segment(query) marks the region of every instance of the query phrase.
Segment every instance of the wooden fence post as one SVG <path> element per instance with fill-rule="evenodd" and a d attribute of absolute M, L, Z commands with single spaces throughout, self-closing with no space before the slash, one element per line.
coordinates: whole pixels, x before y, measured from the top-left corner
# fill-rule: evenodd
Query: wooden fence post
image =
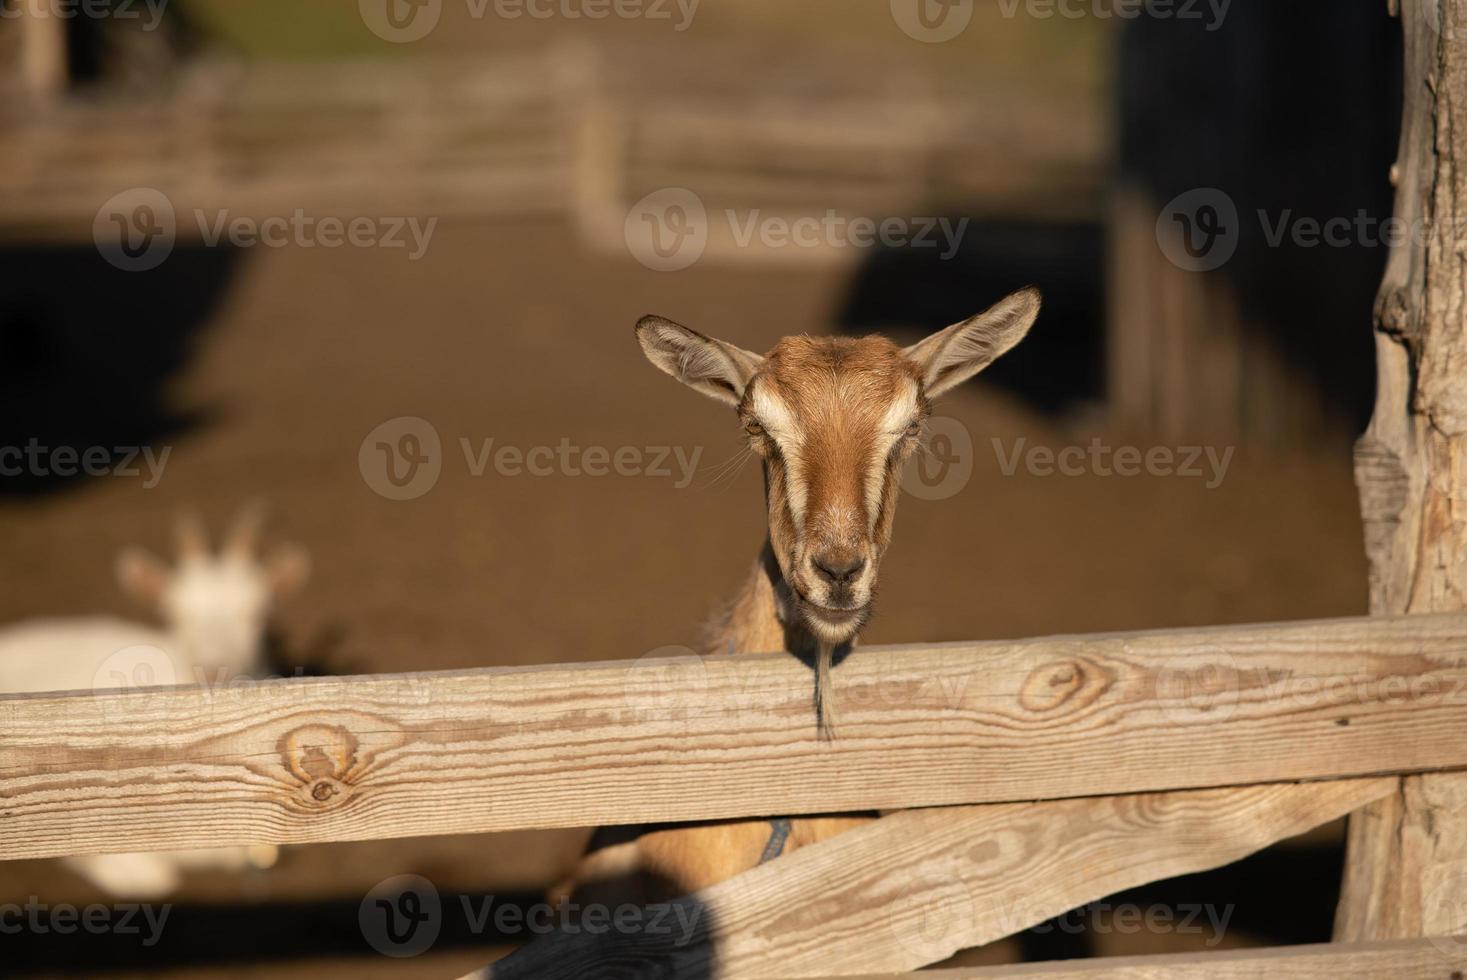
<path fill-rule="evenodd" d="M 1467 130 L 1457 120 L 1467 109 L 1467 0 L 1390 0 L 1393 12 L 1403 17 L 1405 45 L 1404 108 L 1399 156 L 1392 170 L 1398 223 L 1376 309 L 1378 388 L 1374 418 L 1356 449 L 1356 468 L 1370 569 L 1371 612 L 1376 615 L 1460 610 L 1467 606 L 1467 319 L 1467 272 L 1462 263 L 1462 215 L 1467 213 Z M 1402 778 L 1396 793 L 1355 814 L 1350 821 L 1345 878 L 1335 926 L 1336 941 L 1378 940 L 1458 933 L 1467 925 L 1467 774 L 1430 774 Z"/>
<path fill-rule="evenodd" d="M 62 92 L 67 85 L 68 63 L 66 44 L 66 21 L 39 0 L 18 0 L 20 43 L 20 84 L 28 95 L 38 98 L 49 98 Z"/>

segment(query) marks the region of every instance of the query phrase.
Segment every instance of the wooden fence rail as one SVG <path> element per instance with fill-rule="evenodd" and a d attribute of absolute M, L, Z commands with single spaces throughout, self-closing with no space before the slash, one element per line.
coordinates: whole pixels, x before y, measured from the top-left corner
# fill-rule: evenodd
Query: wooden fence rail
<path fill-rule="evenodd" d="M 161 688 L 86 695 L 0 697 L 0 858 L 265 842 L 292 843 L 534 828 L 1004 802 L 1467 768 L 1467 615 L 1442 615 L 869 649 L 856 652 L 835 671 L 843 728 L 833 744 L 816 740 L 808 671 L 789 656 L 714 657 L 374 677 L 297 679 L 225 688 Z"/>
<path fill-rule="evenodd" d="M 679 901 L 675 913 L 682 930 L 553 934 L 530 944 L 474 976 L 478 980 L 572 980 L 587 976 L 656 976 L 671 980 L 789 978 L 906 970 L 945 959 L 962 949 L 989 943 L 1126 888 L 1224 865 L 1372 802 L 1390 791 L 1393 779 L 1369 779 L 904 811 L 788 855 Z"/>
<path fill-rule="evenodd" d="M 1467 941 L 1440 938 L 1353 944 L 1320 944 L 1303 946 L 1164 955 L 1113 957 L 1092 960 L 930 971 L 849 978 L 855 980 L 1076 980 L 1312 980 L 1449 980 L 1467 971 Z"/>
<path fill-rule="evenodd" d="M 99 209 L 129 187 L 153 188 L 170 202 L 180 240 L 198 242 L 222 209 L 232 217 L 376 215 L 478 220 L 548 215 L 573 217 L 589 242 L 625 251 L 624 223 L 634 202 L 665 187 L 692 188 L 712 213 L 756 208 L 787 216 L 919 216 L 944 206 L 987 217 L 1044 216 L 1069 220 L 1099 217 L 1109 144 L 1104 98 L 1076 99 L 1070 88 L 1019 83 L 983 70 L 952 92 L 922 59 L 886 58 L 880 64 L 802 48 L 780 54 L 736 43 L 659 46 L 569 42 L 487 58 L 403 59 L 326 64 L 258 62 L 214 55 L 185 64 L 174 91 L 121 97 L 94 96 L 0 104 L 7 156 L 0 174 L 0 239 L 91 241 Z M 816 255 L 846 261 L 861 249 L 735 249 L 723 222 L 713 222 L 712 255 L 733 258 Z M 972 99 L 966 92 L 1001 89 L 1004 100 Z"/>

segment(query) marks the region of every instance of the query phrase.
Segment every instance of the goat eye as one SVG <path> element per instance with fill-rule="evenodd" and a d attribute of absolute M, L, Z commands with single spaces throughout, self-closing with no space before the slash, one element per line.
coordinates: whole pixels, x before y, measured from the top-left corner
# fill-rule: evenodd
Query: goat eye
<path fill-rule="evenodd" d="M 762 435 L 764 431 L 763 427 L 756 422 L 750 422 L 745 425 L 745 430 L 749 435 L 754 436 Z"/>
<path fill-rule="evenodd" d="M 919 435 L 921 428 L 921 422 L 913 422 L 905 429 L 905 436 L 910 438 Z"/>

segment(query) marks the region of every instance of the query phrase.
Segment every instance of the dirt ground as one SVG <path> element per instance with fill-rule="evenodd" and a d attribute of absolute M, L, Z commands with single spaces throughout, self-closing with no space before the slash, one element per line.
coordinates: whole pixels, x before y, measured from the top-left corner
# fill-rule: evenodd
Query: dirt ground
<path fill-rule="evenodd" d="M 168 550 L 169 524 L 181 507 L 198 506 L 215 528 L 243 501 L 264 495 L 275 508 L 274 538 L 305 544 L 315 561 L 312 581 L 281 613 L 285 643 L 301 663 L 347 673 L 633 658 L 663 646 L 695 642 L 702 617 L 735 585 L 760 545 L 763 521 L 759 475 L 753 464 L 715 480 L 719 466 L 739 453 L 739 431 L 727 410 L 680 388 L 644 362 L 630 331 L 639 314 L 655 311 L 757 350 L 790 332 L 827 333 L 853 282 L 849 267 L 696 267 L 674 275 L 650 272 L 624 256 L 589 253 L 561 223 L 531 222 L 480 226 L 441 224 L 422 260 L 410 263 L 400 249 L 259 249 L 240 258 L 217 311 L 195 336 L 193 355 L 167 389 L 172 406 L 204 410 L 204 421 L 173 438 L 165 475 L 152 490 L 129 478 L 101 478 L 44 497 L 0 497 L 0 624 L 39 615 L 104 611 L 145 616 L 117 593 L 110 559 L 125 544 Z M 1310 456 L 1283 458 L 1239 450 L 1219 487 L 1198 478 L 1004 475 L 992 439 L 1058 447 L 1091 442 L 1149 447 L 1145 440 L 1036 414 L 1010 396 L 975 383 L 941 406 L 973 435 L 973 478 L 948 500 L 904 499 L 868 643 L 933 641 L 1334 616 L 1365 611 L 1365 571 L 1347 441 L 1322 445 Z M 287 850 L 278 869 L 239 880 L 200 875 L 176 899 L 186 928 L 163 939 L 159 955 L 182 976 L 450 976 L 490 957 L 496 944 L 472 937 L 406 964 L 373 957 L 354 931 L 357 904 L 374 884 L 397 873 L 425 874 L 445 895 L 533 894 L 575 860 L 584 831 L 307 846 Z M 473 475 L 461 444 L 498 446 L 673 447 L 700 453 L 698 475 L 684 488 L 675 476 Z M 362 442 L 377 425 L 403 415 L 428 420 L 443 443 L 439 482 L 418 499 L 394 502 L 374 492 L 358 465 Z M 83 883 L 46 862 L 0 863 L 0 900 L 33 894 L 53 903 L 99 901 Z M 269 919 L 210 912 L 236 902 L 279 916 L 279 936 L 317 937 L 305 965 L 288 965 L 279 941 L 228 925 Z M 71 971 L 149 969 L 130 952 L 88 957 L 79 936 L 68 943 Z M 150 329 L 146 305 L 140 302 L 100 329 Z M 25 970 L 44 963 L 14 944 Z M 998 297 L 973 296 L 975 310 Z"/>

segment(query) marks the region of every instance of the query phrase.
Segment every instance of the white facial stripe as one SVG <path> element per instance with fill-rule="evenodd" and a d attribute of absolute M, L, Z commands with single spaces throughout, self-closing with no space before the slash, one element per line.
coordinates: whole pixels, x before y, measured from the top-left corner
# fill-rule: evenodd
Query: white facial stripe
<path fill-rule="evenodd" d="M 767 382 L 756 383 L 752 396 L 751 405 L 755 416 L 761 424 L 780 445 L 782 449 L 788 447 L 795 448 L 799 435 L 798 427 L 793 416 L 785 402 L 773 389 L 773 385 Z"/>
<path fill-rule="evenodd" d="M 872 456 L 868 461 L 865 482 L 865 494 L 868 523 L 868 534 L 875 526 L 885 489 L 885 472 L 887 460 L 891 450 L 897 441 L 903 437 L 905 429 L 917 412 L 917 385 L 908 379 L 904 379 L 901 388 L 894 397 L 883 418 L 873 448 Z"/>
<path fill-rule="evenodd" d="M 807 487 L 800 460 L 786 457 L 785 466 L 788 502 L 797 537 L 803 539 L 804 534 L 807 499 Z"/>
<path fill-rule="evenodd" d="M 780 448 L 785 464 L 786 495 L 791 515 L 798 533 L 803 529 L 807 497 L 807 486 L 803 472 L 801 453 L 802 436 L 793 414 L 771 384 L 756 381 L 751 400 L 753 413 L 768 434 Z"/>

